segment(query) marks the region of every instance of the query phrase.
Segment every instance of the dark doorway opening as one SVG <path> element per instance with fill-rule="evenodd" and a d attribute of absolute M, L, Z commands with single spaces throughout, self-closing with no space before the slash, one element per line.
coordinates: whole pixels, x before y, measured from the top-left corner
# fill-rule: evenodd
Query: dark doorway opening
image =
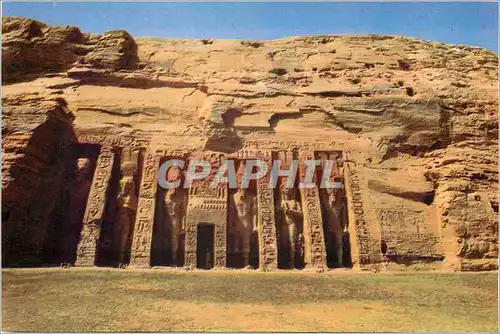
<path fill-rule="evenodd" d="M 197 228 L 197 268 L 202 269 L 209 269 L 213 268 L 214 264 L 214 242 L 215 228 L 214 224 L 199 224 Z"/>

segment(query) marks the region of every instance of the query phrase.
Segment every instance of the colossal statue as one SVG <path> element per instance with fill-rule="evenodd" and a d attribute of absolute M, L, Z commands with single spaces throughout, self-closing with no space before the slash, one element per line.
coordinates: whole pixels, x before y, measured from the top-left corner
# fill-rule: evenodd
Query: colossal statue
<path fill-rule="evenodd" d="M 243 262 L 243 267 L 250 268 L 251 246 L 252 235 L 257 229 L 257 199 L 256 194 L 252 188 L 253 184 L 250 185 L 250 188 L 242 188 L 242 179 L 244 171 L 244 162 L 241 161 L 236 175 L 236 179 L 238 186 L 237 190 L 233 195 L 234 214 L 231 218 L 229 234 L 232 242 L 230 244 L 233 248 L 233 252 L 240 253 L 241 251 Z"/>
<path fill-rule="evenodd" d="M 182 227 L 184 208 L 184 195 L 181 188 L 173 188 L 164 190 L 164 196 L 163 203 L 164 207 L 162 221 L 166 229 L 170 231 L 169 235 L 170 237 L 171 263 L 174 267 L 178 265 L 178 261 L 177 254 L 178 256 L 180 234 Z M 168 182 L 175 182 L 181 180 L 182 184 L 182 171 L 176 166 L 172 166 L 167 173 L 167 178 Z"/>
<path fill-rule="evenodd" d="M 330 267 L 343 267 L 343 239 L 347 229 L 347 209 L 344 192 L 343 188 L 328 188 L 320 190 L 321 199 L 325 206 L 326 220 L 327 220 L 326 229 L 327 234 L 326 238 L 327 242 L 327 249 L 331 250 Z"/>
<path fill-rule="evenodd" d="M 237 215 L 236 234 L 238 249 L 241 250 L 243 259 L 243 266 L 248 269 L 250 264 L 251 242 L 252 233 L 257 230 L 257 200 L 255 194 L 252 194 L 250 190 L 245 188 L 239 188 L 237 192 L 234 195 L 234 202 L 236 207 Z"/>
<path fill-rule="evenodd" d="M 64 227 L 66 238 L 63 238 L 64 245 L 62 251 L 62 265 L 66 266 L 70 263 L 74 261 L 74 250 L 77 242 L 80 235 L 82 222 L 85 211 L 87 199 L 91 186 L 91 182 L 89 179 L 89 175 L 91 168 L 91 163 L 89 158 L 79 158 L 76 162 L 74 179 L 69 187 L 69 202 L 67 210 L 66 223 Z"/>
<path fill-rule="evenodd" d="M 125 255 L 130 238 L 137 208 L 138 197 L 136 191 L 136 185 L 134 177 L 137 169 L 137 163 L 133 161 L 126 161 L 121 165 L 122 175 L 123 175 L 119 183 L 118 203 L 117 218 L 115 222 L 116 226 L 115 233 L 115 238 L 118 251 L 118 258 L 119 266 L 122 267 L 125 265 Z"/>
<path fill-rule="evenodd" d="M 294 269 L 296 265 L 296 256 L 298 237 L 299 233 L 298 229 L 302 222 L 303 215 L 300 203 L 296 199 L 295 188 L 286 188 L 284 180 L 283 178 L 280 189 L 280 207 L 278 208 L 280 213 L 280 220 L 279 225 L 281 244 L 287 248 L 289 253 L 289 266 Z"/>

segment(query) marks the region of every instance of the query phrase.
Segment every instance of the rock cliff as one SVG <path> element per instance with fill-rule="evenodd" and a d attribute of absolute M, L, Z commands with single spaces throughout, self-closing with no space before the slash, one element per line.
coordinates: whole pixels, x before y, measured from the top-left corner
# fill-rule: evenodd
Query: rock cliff
<path fill-rule="evenodd" d="M 3 17 L 3 111 L 2 180 L 3 184 L 4 242 L 15 250 L 21 240 L 35 240 L 24 252 L 39 258 L 43 240 L 30 237 L 47 228 L 50 203 L 57 200 L 45 190 L 57 181 L 57 152 L 64 147 L 63 142 L 101 136 L 127 137 L 145 141 L 148 147 L 169 145 L 186 151 L 201 150 L 231 153 L 254 141 L 264 149 L 275 149 L 281 143 L 327 143 L 349 153 L 348 159 L 356 164 L 363 190 L 362 196 L 375 248 L 383 241 L 399 253 L 442 262 L 444 268 L 456 270 L 483 270 L 496 268 L 498 233 L 498 88 L 498 55 L 482 48 L 425 41 L 406 37 L 373 35 L 294 37 L 270 41 L 212 40 L 186 40 L 131 37 L 126 31 L 110 31 L 100 35 L 88 34 L 75 27 L 53 27 L 31 19 Z"/>

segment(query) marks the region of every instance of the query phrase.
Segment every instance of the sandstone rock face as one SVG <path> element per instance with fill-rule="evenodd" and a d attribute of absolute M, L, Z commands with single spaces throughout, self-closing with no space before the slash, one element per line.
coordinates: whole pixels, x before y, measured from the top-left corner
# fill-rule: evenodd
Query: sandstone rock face
<path fill-rule="evenodd" d="M 10 17 L 2 17 L 3 45 L 2 51 L 4 64 L 2 73 L 4 81 L 17 81 L 20 75 L 48 73 L 69 70 L 77 62 L 94 66 L 115 69 L 136 67 L 137 48 L 133 39 L 126 31 L 109 31 L 102 36 L 82 33 L 79 28 L 70 26 L 62 27 L 49 26 L 36 20 Z"/>
<path fill-rule="evenodd" d="M 388 268 L 404 268 L 408 265 L 447 270 L 496 270 L 498 233 L 498 124 L 497 55 L 483 48 L 427 42 L 410 38 L 375 35 L 298 37 L 269 41 L 200 40 L 178 40 L 154 38 L 134 38 L 124 31 L 110 31 L 101 36 L 83 33 L 77 27 L 52 27 L 35 20 L 3 17 L 3 162 L 3 206 L 9 215 L 3 225 L 6 264 L 41 263 L 58 257 L 46 250 L 65 237 L 54 238 L 52 231 L 67 218 L 60 218 L 60 184 L 73 168 L 69 160 L 92 155 L 95 172 L 88 205 L 98 196 L 103 203 L 100 230 L 83 218 L 83 229 L 96 239 L 88 244 L 80 240 L 77 254 L 87 254 L 97 247 L 101 255 L 112 251 L 113 219 L 112 209 L 119 187 L 120 160 L 124 149 L 139 149 L 139 166 L 135 181 L 139 201 L 129 258 L 149 262 L 149 250 L 155 218 L 156 185 L 152 186 L 149 168 L 165 157 L 198 155 L 228 157 L 248 151 L 278 156 L 283 151 L 316 155 L 325 151 L 342 152 L 341 166 L 345 175 L 352 258 L 355 267 L 386 263 Z M 304 211 L 305 244 L 314 245 L 314 232 L 305 232 L 312 224 Z M 186 259 L 191 259 L 192 238 L 187 223 L 185 237 Z M 187 221 L 198 211 L 189 193 Z M 214 218 L 216 243 L 227 237 Z M 103 188 L 94 184 L 108 169 L 111 176 Z M 272 262 L 266 254 L 274 249 L 259 246 L 260 258 Z M 256 194 L 260 205 L 266 203 L 265 191 Z M 215 250 L 216 266 L 225 264 Z M 224 206 L 209 214 L 219 218 Z M 314 259 L 314 246 L 304 256 Z M 309 196 L 301 193 L 303 206 Z M 107 147 L 113 159 L 106 161 Z M 47 186 L 54 190 L 45 197 Z M 140 211 L 147 202 L 151 209 Z M 261 241 L 277 242 L 262 236 Z"/>

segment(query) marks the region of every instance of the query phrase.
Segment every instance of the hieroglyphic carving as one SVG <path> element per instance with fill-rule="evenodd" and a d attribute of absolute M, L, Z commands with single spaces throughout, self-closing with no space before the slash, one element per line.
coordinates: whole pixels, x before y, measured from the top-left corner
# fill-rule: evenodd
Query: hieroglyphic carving
<path fill-rule="evenodd" d="M 203 214 L 201 213 L 197 214 L 194 210 L 190 210 L 188 208 L 186 221 L 185 234 L 185 260 L 184 265 L 187 267 L 196 267 L 196 255 L 197 233 L 197 219 Z"/>
<path fill-rule="evenodd" d="M 172 148 L 171 149 L 167 148 L 160 148 L 155 151 L 157 156 L 168 157 L 175 157 L 175 159 L 179 159 L 184 160 L 189 156 L 192 151 L 193 150 L 183 150 Z"/>
<path fill-rule="evenodd" d="M 134 136 L 112 135 L 99 135 L 85 134 L 81 134 L 77 136 L 79 142 L 83 142 L 94 143 L 109 147 L 126 148 L 136 149 L 139 148 L 145 148 L 149 146 L 150 139 L 145 135 L 140 137 Z"/>
<path fill-rule="evenodd" d="M 96 253 L 97 242 L 100 235 L 101 223 L 106 202 L 106 196 L 107 190 L 111 176 L 114 158 L 114 154 L 109 147 L 102 147 L 98 158 L 93 180 L 88 199 L 86 211 L 84 217 L 80 240 L 77 249 L 77 256 L 76 265 L 83 266 L 90 266 L 94 265 Z"/>
<path fill-rule="evenodd" d="M 273 189 L 269 187 L 270 176 L 269 172 L 266 176 L 257 180 L 257 193 L 258 215 L 259 247 L 259 266 L 261 270 L 268 271 L 277 269 L 278 265 L 278 253 L 276 235 L 275 209 Z M 270 167 L 271 160 L 270 153 L 268 153 L 266 159 Z"/>
<path fill-rule="evenodd" d="M 350 194 L 350 211 L 354 224 L 359 253 L 358 255 L 360 264 L 366 264 L 370 262 L 370 235 L 364 215 L 363 203 L 361 193 L 360 181 L 355 167 L 351 162 L 346 162 L 344 167 L 347 167 L 347 172 L 346 185 Z"/>
<path fill-rule="evenodd" d="M 245 151 L 258 151 L 281 150 L 285 148 L 290 151 L 294 150 L 315 151 L 338 150 L 343 151 L 345 146 L 340 142 L 328 140 L 316 141 L 300 141 L 284 140 L 280 141 L 274 140 L 246 140 L 243 148 L 240 152 Z"/>
<path fill-rule="evenodd" d="M 304 218 L 304 238 L 305 242 L 304 257 L 305 266 L 322 267 L 326 266 L 326 251 L 321 210 L 318 187 L 316 186 L 313 188 L 304 188 L 300 189 Z M 313 151 L 299 151 L 299 158 L 300 162 L 299 171 L 300 182 L 304 182 L 306 175 L 306 167 L 304 163 L 305 160 L 311 160 L 315 158 Z M 313 182 L 316 183 L 316 172 L 313 176 Z"/>
<path fill-rule="evenodd" d="M 157 186 L 156 174 L 158 169 L 161 156 L 153 154 L 149 151 L 145 154 L 143 171 L 141 181 L 134 232 L 131 250 L 131 258 L 130 265 L 145 267 L 150 266 L 151 247 L 153 230 L 155 205 Z"/>
<path fill-rule="evenodd" d="M 410 210 L 379 209 L 377 212 L 381 225 L 381 237 L 387 245 L 387 251 L 388 255 L 408 256 L 418 256 L 427 257 L 438 256 L 438 247 L 440 238 L 432 228 L 428 220 L 426 220 L 426 214 L 422 212 Z"/>
<path fill-rule="evenodd" d="M 215 256 L 215 261 L 214 266 L 217 268 L 221 268 L 226 266 L 227 250 L 227 230 L 226 225 L 227 217 L 227 213 L 220 217 L 220 223 L 215 225 L 215 244 L 214 248 Z"/>

